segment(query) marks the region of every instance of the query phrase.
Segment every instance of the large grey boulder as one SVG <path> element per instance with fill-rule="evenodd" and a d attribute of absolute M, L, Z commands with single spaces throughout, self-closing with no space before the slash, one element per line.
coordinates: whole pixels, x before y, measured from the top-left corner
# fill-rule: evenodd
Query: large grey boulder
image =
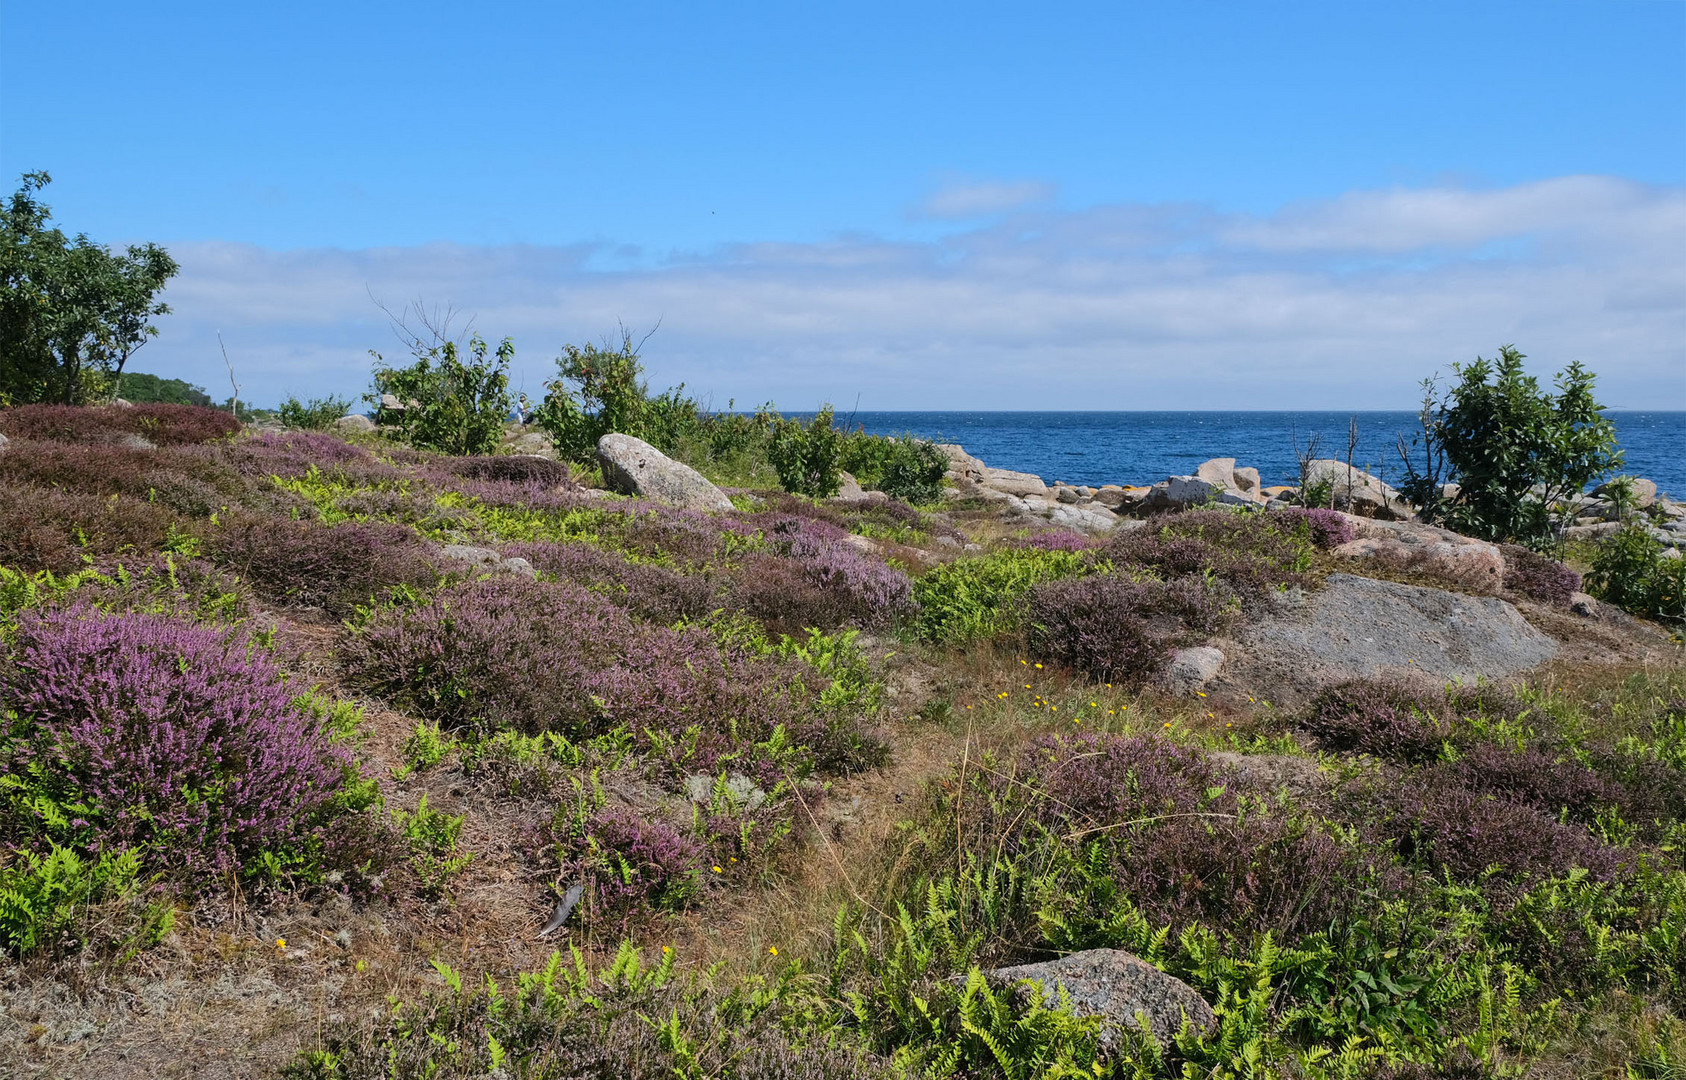
<path fill-rule="evenodd" d="M 949 466 L 947 470 L 947 478 L 957 480 L 967 480 L 973 483 L 982 483 L 987 466 L 979 459 L 969 454 L 959 444 L 935 444 L 937 448 L 949 457 Z"/>
<path fill-rule="evenodd" d="M 671 459 L 644 441 L 628 435 L 612 433 L 600 438 L 597 445 L 597 455 L 605 483 L 612 490 L 689 509 L 717 511 L 733 510 L 731 500 L 717 487 L 689 466 Z"/>
<path fill-rule="evenodd" d="M 1337 508 L 1362 516 L 1387 520 L 1407 520 L 1414 516 L 1414 510 L 1397 490 L 1365 471 L 1334 459 L 1315 459 L 1306 466 L 1306 485 L 1328 483 Z"/>
<path fill-rule="evenodd" d="M 1310 594 L 1292 591 L 1279 599 L 1274 610 L 1236 634 L 1224 681 L 1238 690 L 1266 695 L 1279 704 L 1309 696 L 1322 686 L 1352 678 L 1417 675 L 1440 681 L 1506 678 L 1545 663 L 1557 653 L 1558 643 L 1529 624 L 1511 604 L 1493 597 L 1469 595 L 1336 573 L 1329 576 L 1324 589 Z"/>
<path fill-rule="evenodd" d="M 1153 486 L 1143 504 L 1150 508 L 1185 509 L 1213 505 L 1260 508 L 1264 501 L 1254 496 L 1248 495 L 1225 483 L 1197 476 L 1173 476 Z"/>
<path fill-rule="evenodd" d="M 1050 490 L 1039 475 L 1009 470 L 985 467 L 983 471 L 982 485 L 995 491 L 1015 496 L 1040 495 L 1048 495 Z"/>
<path fill-rule="evenodd" d="M 348 414 L 334 421 L 333 425 L 335 429 L 343 433 L 353 434 L 358 433 L 366 433 L 375 431 L 377 426 L 369 417 L 358 414 Z"/>
<path fill-rule="evenodd" d="M 1102 1018 L 1101 1045 L 1107 1049 L 1117 1045 L 1121 1028 L 1139 1032 L 1144 1025 L 1160 1044 L 1170 1043 L 1187 1019 L 1199 1030 L 1210 1030 L 1217 1022 L 1212 1008 L 1191 986 L 1123 950 L 1097 949 L 1072 954 L 1053 961 L 1000 968 L 984 973 L 986 980 L 996 987 L 1016 986 L 1021 1001 L 1028 1003 L 1039 986 L 1044 1000 L 1052 1004 L 1062 988 L 1069 997 L 1073 1014 Z"/>
<path fill-rule="evenodd" d="M 1219 649 L 1207 645 L 1175 650 L 1161 677 L 1162 683 L 1174 693 L 1190 696 L 1203 689 L 1220 671 L 1225 660 L 1225 654 Z"/>

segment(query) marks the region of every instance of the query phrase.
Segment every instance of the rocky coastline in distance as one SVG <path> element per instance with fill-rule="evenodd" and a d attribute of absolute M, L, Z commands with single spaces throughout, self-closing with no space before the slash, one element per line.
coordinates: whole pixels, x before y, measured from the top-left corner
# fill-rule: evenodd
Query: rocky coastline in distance
<path fill-rule="evenodd" d="M 1173 475 L 1150 485 L 1107 484 L 1098 487 L 1049 482 L 1035 474 L 991 467 L 956 443 L 936 444 L 949 456 L 948 497 L 989 500 L 1030 524 L 1043 522 L 1084 532 L 1101 532 L 1142 526 L 1151 514 L 1217 505 L 1269 510 L 1301 505 L 1298 489 L 1289 485 L 1261 486 L 1259 470 L 1238 465 L 1236 458 L 1214 458 L 1200 465 L 1192 475 Z M 1417 523 L 1415 510 L 1398 491 L 1370 473 L 1335 459 L 1315 459 L 1308 464 L 1308 482 L 1330 486 L 1335 509 L 1365 520 L 1373 531 L 1398 535 L 1426 532 L 1471 544 L 1480 543 L 1451 532 Z M 1639 477 L 1633 480 L 1631 509 L 1639 512 L 1651 535 L 1675 554 L 1686 548 L 1686 504 L 1659 492 L 1656 483 Z M 1622 528 L 1621 513 L 1606 485 L 1578 498 L 1564 538 L 1571 541 L 1598 539 Z M 1385 522 L 1409 527 L 1388 529 Z"/>

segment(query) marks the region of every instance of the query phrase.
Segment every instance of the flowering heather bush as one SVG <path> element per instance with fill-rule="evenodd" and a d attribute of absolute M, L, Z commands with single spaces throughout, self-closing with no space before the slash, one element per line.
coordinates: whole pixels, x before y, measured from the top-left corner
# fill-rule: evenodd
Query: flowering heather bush
<path fill-rule="evenodd" d="M 589 862 L 599 885 L 599 895 L 613 904 L 635 906 L 642 904 L 663 910 L 679 910 L 688 904 L 699 891 L 704 855 L 702 846 L 664 821 L 647 819 L 628 806 L 615 805 L 604 807 L 589 819 L 579 854 Z"/>
<path fill-rule="evenodd" d="M 471 479 L 523 483 L 537 483 L 551 488 L 560 487 L 576 489 L 567 466 L 546 458 L 528 455 L 512 456 L 505 455 L 455 458 L 449 464 L 458 476 Z"/>
<path fill-rule="evenodd" d="M 213 555 L 264 595 L 278 601 L 307 606 L 318 606 L 343 616 L 385 589 L 398 585 L 429 586 L 437 577 L 427 544 L 408 526 L 381 522 L 351 522 L 328 526 L 309 521 L 240 515 L 226 522 L 211 539 Z"/>
<path fill-rule="evenodd" d="M 1353 898 L 1349 883 L 1363 869 L 1357 857 L 1309 822 L 1243 805 L 1244 784 L 1200 753 L 1159 738 L 1096 734 L 1041 738 L 1036 742 L 1027 787 L 996 777 L 996 823 L 1033 821 L 1043 836 L 1103 846 L 1110 862 L 1109 878 L 1152 922 L 1182 928 L 1201 921 L 1215 928 L 1293 933 L 1319 929 Z"/>
<path fill-rule="evenodd" d="M 1555 818 L 1563 812 L 1573 821 L 1590 824 L 1600 809 L 1620 803 L 1620 792 L 1596 772 L 1576 762 L 1531 746 L 1519 751 L 1487 742 L 1480 742 L 1467 748 L 1458 761 L 1436 767 L 1435 772 L 1444 774 L 1445 781 L 1475 793 L 1496 795 L 1534 807 Z"/>
<path fill-rule="evenodd" d="M 0 482 L 0 563 L 29 572 L 48 570 L 63 574 L 83 567 L 83 557 L 156 552 L 165 546 L 181 520 L 167 508 L 129 496 L 115 495 L 107 497 Z"/>
<path fill-rule="evenodd" d="M 19 440 L 50 440 L 74 442 L 112 442 L 129 433 L 139 435 L 160 446 L 204 443 L 222 439 L 240 429 L 241 425 L 230 413 L 194 406 L 153 403 L 129 407 L 115 406 L 91 407 L 50 405 L 31 405 L 0 411 L 0 432 Z"/>
<path fill-rule="evenodd" d="M 1413 687 L 1385 681 L 1351 680 L 1324 689 L 1311 702 L 1301 724 L 1325 749 L 1363 753 L 1401 762 L 1430 762 L 1439 756 L 1444 742 L 1451 737 L 1453 726 L 1449 721 L 1444 695 L 1429 695 Z"/>
<path fill-rule="evenodd" d="M 1292 525 L 1303 522 L 1308 530 L 1311 541 L 1317 548 L 1326 550 L 1334 548 L 1355 539 L 1355 531 L 1351 522 L 1343 513 L 1325 508 L 1290 507 L 1279 512 L 1279 519 L 1287 524 Z"/>
<path fill-rule="evenodd" d="M 1381 836 L 1393 843 L 1401 858 L 1473 883 L 1494 867 L 1500 882 L 1513 883 L 1560 876 L 1576 868 L 1584 868 L 1597 880 L 1616 880 L 1632 870 L 1634 853 L 1603 843 L 1581 828 L 1562 824 L 1540 809 L 1500 797 L 1487 796 L 1442 779 L 1432 771 L 1415 777 L 1411 782 L 1371 795 L 1382 802 Z"/>
<path fill-rule="evenodd" d="M 163 505 L 190 516 L 205 517 L 224 505 L 262 502 L 251 484 L 214 456 L 222 449 L 193 446 L 138 450 L 110 444 L 81 444 L 58 442 L 20 442 L 0 456 L 0 484 L 16 484 L 101 495 L 122 494 Z"/>
<path fill-rule="evenodd" d="M 1582 580 L 1581 575 L 1563 563 L 1520 546 L 1507 544 L 1501 546 L 1506 565 L 1504 584 L 1506 589 L 1538 601 L 1559 606 L 1568 606 L 1572 594 L 1581 590 Z"/>
<path fill-rule="evenodd" d="M 1245 598 L 1258 597 L 1279 586 L 1305 583 L 1304 573 L 1310 566 L 1310 542 L 1276 524 L 1275 515 L 1204 510 L 1169 515 L 1157 521 L 1156 527 L 1134 530 L 1114 538 L 1106 552 L 1116 564 L 1149 567 L 1165 577 L 1213 574 Z"/>
<path fill-rule="evenodd" d="M 448 728 L 509 726 L 530 733 L 551 729 L 578 740 L 624 727 L 645 750 L 659 751 L 677 770 L 710 772 L 744 754 L 734 765 L 768 787 L 782 777 L 787 766 L 753 749 L 782 727 L 803 768 L 844 769 L 876 758 L 882 746 L 860 729 L 858 719 L 807 707 L 789 692 L 799 673 L 794 666 L 721 648 L 702 630 L 677 631 L 641 625 L 606 599 L 572 583 L 490 578 L 447 587 L 425 606 L 382 613 L 349 647 L 352 676 Z"/>
<path fill-rule="evenodd" d="M 745 558 L 727 595 L 734 607 L 783 629 L 796 630 L 808 627 L 834 629 L 849 623 L 870 628 L 886 626 L 915 612 L 911 582 L 905 574 L 853 547 L 843 529 L 822 520 L 785 515 L 761 515 L 754 519 L 773 554 Z"/>
<path fill-rule="evenodd" d="M 80 607 L 23 616 L 10 662 L 0 672 L 0 706 L 11 711 L 0 734 L 7 773 L 24 780 L 25 806 L 50 830 L 96 851 L 142 848 L 160 865 L 197 872 L 238 870 L 256 853 L 301 838 L 346 780 L 347 762 L 308 713 L 298 709 L 273 662 L 237 635 L 151 614 L 108 615 Z"/>
<path fill-rule="evenodd" d="M 1233 609 L 1224 596 L 1196 578 L 1184 577 L 1165 582 L 1155 580 L 1133 581 L 1124 575 L 1107 573 L 1035 585 L 1026 598 L 1024 620 L 1028 627 L 1031 647 L 1038 655 L 1065 664 L 1101 681 L 1139 682 L 1158 671 L 1172 649 L 1197 642 L 1222 629 Z"/>
<path fill-rule="evenodd" d="M 228 452 L 230 458 L 244 475 L 257 477 L 273 475 L 288 477 L 303 476 L 313 468 L 326 471 L 339 466 L 373 466 L 377 463 L 370 452 L 326 433 L 290 430 L 285 432 L 263 431 L 234 443 Z"/>
<path fill-rule="evenodd" d="M 585 586 L 646 621 L 667 624 L 704 615 L 714 608 L 712 586 L 707 579 L 654 564 L 630 562 L 619 554 L 582 542 L 540 542 L 505 546 L 505 555 L 526 558 L 539 572 Z"/>
<path fill-rule="evenodd" d="M 1055 530 L 1037 532 L 1024 539 L 1018 546 L 1022 548 L 1045 551 L 1067 551 L 1074 552 L 1090 550 L 1102 546 L 1102 542 L 1094 538 L 1067 530 Z"/>

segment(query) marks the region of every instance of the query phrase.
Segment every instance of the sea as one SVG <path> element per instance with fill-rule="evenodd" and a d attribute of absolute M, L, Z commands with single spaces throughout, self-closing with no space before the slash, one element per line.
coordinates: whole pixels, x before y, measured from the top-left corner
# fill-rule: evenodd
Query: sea
<path fill-rule="evenodd" d="M 1087 411 L 1014 412 L 899 411 L 840 414 L 836 420 L 881 435 L 910 434 L 935 441 L 957 443 L 990 466 L 1037 474 L 1047 481 L 1086 485 L 1154 483 L 1168 476 L 1191 474 L 1200 463 L 1215 457 L 1235 457 L 1239 465 L 1257 468 L 1265 485 L 1298 483 L 1296 444 L 1302 452 L 1310 440 L 1317 439 L 1317 456 L 1345 460 L 1350 429 L 1357 427 L 1352 462 L 1394 483 L 1404 474 L 1396 448 L 1399 434 L 1409 437 L 1419 429 L 1416 412 L 1173 411 L 1113 412 Z M 1623 473 L 1652 479 L 1663 491 L 1686 498 L 1686 411 L 1647 412 L 1608 411 L 1626 458 Z"/>

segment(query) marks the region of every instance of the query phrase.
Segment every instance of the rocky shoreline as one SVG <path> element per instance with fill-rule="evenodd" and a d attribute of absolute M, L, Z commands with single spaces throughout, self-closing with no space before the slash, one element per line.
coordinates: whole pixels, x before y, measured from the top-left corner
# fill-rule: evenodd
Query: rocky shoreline
<path fill-rule="evenodd" d="M 989 466 L 957 444 L 937 444 L 949 456 L 948 495 L 956 499 L 985 499 L 1022 518 L 1086 532 L 1111 531 L 1156 514 L 1213 505 L 1275 510 L 1302 505 L 1299 490 L 1291 485 L 1261 486 L 1258 469 L 1240 466 L 1233 457 L 1207 460 L 1192 475 L 1173 475 L 1150 485 L 1109 484 L 1098 487 L 1050 483 L 1037 475 Z M 1414 524 L 1416 529 L 1432 529 L 1417 523 L 1415 508 L 1395 489 L 1370 473 L 1334 459 L 1317 459 L 1308 464 L 1308 482 L 1329 485 L 1334 508 L 1369 522 Z M 1659 492 L 1656 483 L 1640 478 L 1632 480 L 1629 512 L 1637 512 L 1654 538 L 1675 552 L 1686 549 L 1686 504 Z M 1565 540 L 1596 540 L 1621 529 L 1623 515 L 1609 483 L 1577 499 Z M 1471 544 L 1479 543 L 1443 530 L 1432 530 Z"/>

